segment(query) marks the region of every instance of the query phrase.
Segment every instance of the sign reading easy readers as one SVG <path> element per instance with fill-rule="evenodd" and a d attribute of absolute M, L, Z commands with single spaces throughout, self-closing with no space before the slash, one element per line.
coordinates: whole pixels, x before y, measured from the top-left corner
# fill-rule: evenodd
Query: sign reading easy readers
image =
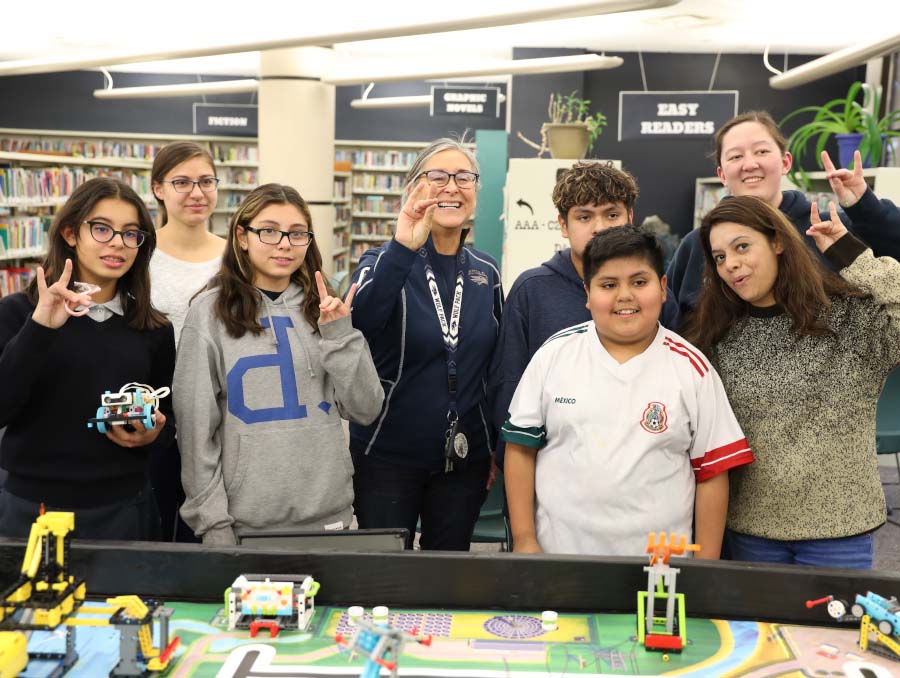
<path fill-rule="evenodd" d="M 207 104 L 193 103 L 193 134 L 256 137 L 258 133 L 258 107 L 254 105 L 216 104 Z"/>
<path fill-rule="evenodd" d="M 620 91 L 618 141 L 628 140 L 666 138 L 707 138 L 712 136 L 718 128 L 738 113 L 738 91 L 689 91 L 655 92 Z"/>
<path fill-rule="evenodd" d="M 500 118 L 499 87 L 470 88 L 462 87 L 448 87 L 432 86 L 431 116 L 457 116 L 461 115 L 494 118 Z"/>

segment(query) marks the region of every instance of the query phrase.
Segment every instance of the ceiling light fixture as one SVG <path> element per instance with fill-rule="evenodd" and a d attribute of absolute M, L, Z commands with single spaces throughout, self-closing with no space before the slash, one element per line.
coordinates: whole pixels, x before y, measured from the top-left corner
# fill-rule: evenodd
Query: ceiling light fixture
<path fill-rule="evenodd" d="M 409 96 L 402 96 L 355 99 L 351 101 L 351 107 L 357 109 L 380 109 L 414 107 L 427 107 L 431 105 L 432 101 L 432 95 L 413 95 Z M 502 92 L 499 96 L 499 102 L 504 104 L 506 97 Z"/>
<path fill-rule="evenodd" d="M 623 59 L 619 57 L 585 54 L 554 57 L 497 61 L 469 67 L 451 65 L 402 71 L 362 72 L 354 73 L 347 71 L 323 75 L 322 81 L 336 85 L 356 85 L 374 81 L 379 83 L 412 80 L 440 79 L 444 77 L 470 77 L 505 74 L 520 75 L 553 73 L 617 68 L 623 64 Z"/>
<path fill-rule="evenodd" d="M 259 81 L 255 79 L 241 79 L 239 80 L 219 81 L 131 87 L 125 87 L 94 90 L 93 94 L 95 98 L 104 99 L 121 99 L 154 98 L 224 94 L 258 91 Z"/>
<path fill-rule="evenodd" d="M 0 76 L 69 71 L 116 65 L 257 51 L 312 46 L 327 46 L 341 43 L 498 27 L 536 22 L 575 18 L 623 12 L 656 9 L 677 4 L 681 0 L 572 0 L 549 3 L 538 8 L 398 25 L 379 26 L 341 32 L 262 41 L 224 44 L 149 52 L 97 52 L 61 58 L 38 58 L 0 62 Z"/>
<path fill-rule="evenodd" d="M 790 89 L 863 64 L 867 61 L 890 53 L 900 49 L 900 33 L 895 33 L 872 42 L 854 45 L 811 61 L 774 76 L 769 79 L 770 86 L 775 89 Z"/>

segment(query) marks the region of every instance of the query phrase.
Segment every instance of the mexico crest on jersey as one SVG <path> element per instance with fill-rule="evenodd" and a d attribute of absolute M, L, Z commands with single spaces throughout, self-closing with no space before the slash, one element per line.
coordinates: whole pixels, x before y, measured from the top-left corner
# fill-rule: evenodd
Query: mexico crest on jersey
<path fill-rule="evenodd" d="M 657 402 L 650 402 L 645 410 L 644 410 L 640 424 L 643 429 L 650 433 L 656 434 L 664 432 L 668 428 L 667 423 L 667 414 L 665 404 Z"/>

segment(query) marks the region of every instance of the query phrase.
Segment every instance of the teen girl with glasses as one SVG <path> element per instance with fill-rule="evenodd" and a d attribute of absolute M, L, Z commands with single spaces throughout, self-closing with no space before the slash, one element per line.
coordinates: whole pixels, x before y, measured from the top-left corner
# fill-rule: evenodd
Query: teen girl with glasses
<path fill-rule="evenodd" d="M 173 324 L 177 346 L 190 298 L 204 287 L 211 277 L 219 270 L 226 241 L 209 230 L 210 219 L 217 204 L 218 179 L 213 159 L 209 152 L 194 142 L 182 141 L 166 145 L 156 155 L 151 172 L 151 186 L 159 207 L 161 228 L 157 231 L 158 245 L 150 264 L 153 302 Z M 178 517 L 178 510 L 184 500 L 184 493 L 180 481 L 181 466 L 177 444 L 154 458 L 151 470 L 152 480 L 162 518 L 164 540 L 194 541 L 192 532 Z"/>
<path fill-rule="evenodd" d="M 325 286 L 309 207 L 295 189 L 269 183 L 249 193 L 232 219 L 220 272 L 191 304 L 182 333 L 173 387 L 182 459 L 182 478 L 187 497 L 180 514 L 205 544 L 235 545 L 242 531 L 278 528 L 302 530 L 348 529 L 352 518 L 353 470 L 341 420 L 342 416 L 366 425 L 378 415 L 384 393 L 364 337 L 350 324 L 350 306 L 356 288 L 351 288 L 345 303 Z"/>
<path fill-rule="evenodd" d="M 76 511 L 75 535 L 80 538 L 143 540 L 159 538 L 159 515 L 147 478 L 149 459 L 173 441 L 174 429 L 169 398 L 162 398 L 153 429 L 147 429 L 139 420 L 127 426 L 110 426 L 104 435 L 86 424 L 96 413 L 102 394 L 136 381 L 155 390 L 170 387 L 176 354 L 172 327 L 151 303 L 148 265 L 156 243 L 152 221 L 144 203 L 128 185 L 111 178 L 95 178 L 78 187 L 57 214 L 48 236 L 48 252 L 26 292 L 0 298 L 0 426 L 8 426 L 0 446 L 0 464 L 10 473 L 0 496 L 0 536 L 26 537 L 40 509 Z"/>

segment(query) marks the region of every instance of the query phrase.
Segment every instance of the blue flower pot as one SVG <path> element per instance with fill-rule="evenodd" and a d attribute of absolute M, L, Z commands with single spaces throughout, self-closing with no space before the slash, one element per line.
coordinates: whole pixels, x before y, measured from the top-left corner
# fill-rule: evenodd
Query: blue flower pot
<path fill-rule="evenodd" d="M 860 133 L 854 133 L 850 134 L 836 134 L 835 137 L 837 141 L 840 166 L 844 168 L 850 168 L 853 162 L 854 153 L 859 147 L 864 135 Z M 863 168 L 871 167 L 868 154 L 862 158 L 862 164 Z M 886 137 L 882 134 L 882 144 Z"/>

